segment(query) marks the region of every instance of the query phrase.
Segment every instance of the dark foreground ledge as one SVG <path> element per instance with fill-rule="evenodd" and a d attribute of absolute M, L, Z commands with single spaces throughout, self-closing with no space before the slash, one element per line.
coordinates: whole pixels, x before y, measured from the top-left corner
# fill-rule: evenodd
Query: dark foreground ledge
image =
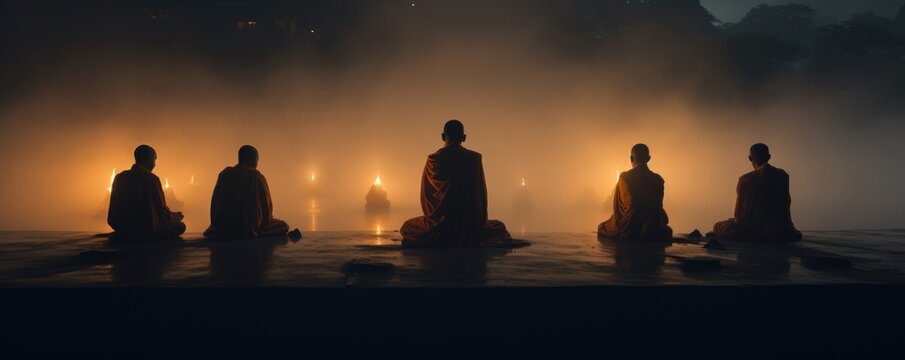
<path fill-rule="evenodd" d="M 329 355 L 374 355 L 391 353 L 428 358 L 453 356 L 520 355 L 559 357 L 572 354 L 650 354 L 733 357 L 755 355 L 832 355 L 901 354 L 905 328 L 905 286 L 875 285 L 833 285 L 829 286 L 780 286 L 728 287 L 706 286 L 509 288 L 117 288 L 0 289 L 2 332 L 0 354 L 28 351 L 79 354 L 138 355 L 151 353 L 220 352 L 269 352 Z"/>

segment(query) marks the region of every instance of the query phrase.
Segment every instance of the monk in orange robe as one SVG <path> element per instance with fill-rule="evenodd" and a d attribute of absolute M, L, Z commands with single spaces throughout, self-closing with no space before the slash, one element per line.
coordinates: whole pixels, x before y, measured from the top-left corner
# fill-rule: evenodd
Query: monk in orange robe
<path fill-rule="evenodd" d="M 737 200 L 734 213 L 735 217 L 715 224 L 712 235 L 727 239 L 761 241 L 768 242 L 792 242 L 801 240 L 802 234 L 795 227 L 792 221 L 790 212 L 791 200 L 789 188 L 789 176 L 784 170 L 774 167 L 768 163 L 771 157 L 768 146 L 759 142 L 750 147 L 749 158 L 753 166 L 754 170 L 740 177 L 737 186 Z"/>
<path fill-rule="evenodd" d="M 464 148 L 462 144 L 466 138 L 463 124 L 457 120 L 450 120 L 445 124 L 442 138 L 446 145 L 428 157 L 422 176 L 421 203 L 424 215 L 404 222 L 400 230 L 404 241 L 418 243 L 432 243 L 455 244 L 490 241 L 509 241 L 511 237 L 504 224 L 497 220 L 488 220 L 488 208 L 487 192 L 481 154 Z"/>
<path fill-rule="evenodd" d="M 161 240 L 175 239 L 185 232 L 186 226 L 182 223 L 183 215 L 179 212 L 171 212 L 167 205 L 164 193 L 159 178 L 152 173 L 157 159 L 156 151 L 148 145 L 139 145 L 134 152 L 135 163 L 131 168 L 116 175 L 112 185 L 107 221 L 114 231 L 110 238 L 115 240 L 136 241 Z"/>
<path fill-rule="evenodd" d="M 204 237 L 221 239 L 238 238 L 248 238 L 287 235 L 288 226 L 285 221 L 274 218 L 272 200 L 266 179 L 257 169 L 259 158 L 257 150 L 248 144 L 240 148 L 238 157 L 240 162 L 235 166 L 226 168 L 220 173 L 212 196 L 211 209 L 211 225 L 204 233 Z"/>
<path fill-rule="evenodd" d="M 669 219 L 663 207 L 664 189 L 664 181 L 661 176 L 651 171 L 647 165 L 651 158 L 648 147 L 643 144 L 636 144 L 631 151 L 631 161 L 634 168 L 620 174 L 614 194 L 613 214 L 610 219 L 598 225 L 598 235 L 603 237 L 632 240 L 665 241 L 671 240 L 672 230 L 668 225 Z"/>

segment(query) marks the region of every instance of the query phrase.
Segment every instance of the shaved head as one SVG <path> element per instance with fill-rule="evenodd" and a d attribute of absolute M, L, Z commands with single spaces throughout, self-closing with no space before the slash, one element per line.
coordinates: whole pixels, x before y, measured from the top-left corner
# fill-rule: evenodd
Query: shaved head
<path fill-rule="evenodd" d="M 259 155 L 257 149 L 250 145 L 245 145 L 240 148 L 238 154 L 238 159 L 240 164 L 248 165 L 254 167 L 258 165 Z"/>
<path fill-rule="evenodd" d="M 444 126 L 443 138 L 445 142 L 454 143 L 460 143 L 465 141 L 464 125 L 458 120 L 453 119 L 446 122 Z"/>
<path fill-rule="evenodd" d="M 631 160 L 633 165 L 643 165 L 647 164 L 650 160 L 650 152 L 648 146 L 640 143 L 633 146 L 631 150 Z"/>
<path fill-rule="evenodd" d="M 749 159 L 754 165 L 758 166 L 762 165 L 770 160 L 771 156 L 767 145 L 762 143 L 756 143 L 750 147 L 749 154 Z"/>
<path fill-rule="evenodd" d="M 135 163 L 140 166 L 144 167 L 150 171 L 155 167 L 157 158 L 156 151 L 152 147 L 148 145 L 142 144 L 137 147 L 134 151 L 134 155 Z"/>

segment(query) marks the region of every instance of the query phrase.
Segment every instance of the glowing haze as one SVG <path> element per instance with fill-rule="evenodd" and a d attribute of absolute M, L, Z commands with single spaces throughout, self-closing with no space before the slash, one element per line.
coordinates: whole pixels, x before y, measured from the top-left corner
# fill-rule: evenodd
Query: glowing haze
<path fill-rule="evenodd" d="M 681 74 L 689 82 L 726 78 L 717 61 L 703 63 L 657 58 L 650 48 L 629 44 L 593 63 L 561 55 L 549 39 L 559 36 L 539 11 L 525 10 L 516 27 L 485 20 L 482 14 L 468 15 L 467 27 L 450 27 L 430 33 L 436 39 L 425 41 L 407 27 L 394 28 L 395 9 L 383 9 L 360 21 L 399 33 L 391 49 L 380 48 L 355 32 L 342 45 L 353 60 L 332 64 L 276 55 L 251 74 L 215 70 L 190 55 L 124 53 L 100 46 L 72 50 L 65 60 L 47 66 L 38 81 L 0 109 L 0 159 L 6 167 L 0 175 L 0 229 L 107 231 L 104 212 L 112 168 L 117 172 L 130 168 L 134 146 L 147 143 L 158 150 L 157 174 L 184 205 L 189 231 L 202 231 L 209 223 L 210 195 L 220 169 L 235 164 L 240 145 L 252 144 L 261 152 L 259 168 L 269 181 L 276 216 L 303 230 L 375 230 L 364 214 L 364 197 L 372 183 L 381 184 L 393 205 L 388 225 L 379 231 L 394 230 L 406 219 L 420 214 L 419 191 L 425 156 L 442 146 L 440 135 L 443 123 L 452 117 L 463 121 L 468 136 L 465 146 L 482 153 L 489 192 L 491 217 L 503 220 L 514 230 L 520 227 L 512 201 L 524 183 L 535 207 L 528 231 L 591 231 L 608 216 L 615 171 L 630 169 L 629 150 L 634 143 L 648 143 L 652 154 L 651 168 L 666 178 L 666 208 L 676 231 L 709 230 L 714 222 L 732 216 L 737 177 L 752 169 L 746 158 L 750 144 L 763 141 L 772 147 L 773 163 L 791 173 L 794 219 L 801 230 L 905 227 L 898 209 L 903 200 L 903 170 L 896 160 L 903 125 L 888 113 L 864 126 L 852 121 L 864 113 L 829 91 L 802 92 L 794 85 L 776 85 L 777 96 L 756 106 L 734 102 L 704 101 L 670 78 L 677 63 L 693 74 Z M 578 205 L 596 192 L 598 207 L 589 210 Z M 390 51 L 373 62 L 367 55 Z M 713 83 L 713 87 L 732 89 L 731 84 Z"/>

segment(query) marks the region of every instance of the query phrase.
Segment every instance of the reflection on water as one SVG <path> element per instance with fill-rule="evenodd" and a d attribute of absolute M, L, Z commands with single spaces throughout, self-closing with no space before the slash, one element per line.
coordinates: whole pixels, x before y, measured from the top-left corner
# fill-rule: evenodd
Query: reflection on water
<path fill-rule="evenodd" d="M 534 204 L 525 179 L 522 177 L 520 186 L 517 191 L 512 204 L 513 204 L 512 211 L 513 225 L 516 225 L 517 233 L 518 237 L 524 237 L 527 232 L 527 228 L 526 224 L 531 222 L 535 215 Z"/>
<path fill-rule="evenodd" d="M 317 220 L 318 214 L 322 211 L 318 207 L 318 203 L 316 199 L 312 199 L 308 208 L 308 212 L 310 213 L 310 231 L 317 231 L 318 226 L 317 225 Z"/>
<path fill-rule="evenodd" d="M 169 268 L 181 258 L 184 248 L 179 244 L 170 244 L 164 248 L 154 248 L 146 246 L 147 244 L 136 244 L 131 246 L 119 247 L 123 254 L 122 258 L 112 262 L 111 275 L 114 284 L 132 286 L 144 286 L 158 284 Z"/>
<path fill-rule="evenodd" d="M 278 238 L 264 238 L 210 243 L 210 270 L 212 278 L 219 284 L 238 285 L 250 285 L 261 284 L 266 278 L 273 256 L 275 246 L 288 243 L 288 236 Z"/>
<path fill-rule="evenodd" d="M 378 239 L 387 234 L 387 229 L 389 217 L 389 210 L 369 210 L 365 212 L 365 216 L 367 224 L 369 224 L 369 228 L 374 231 L 374 234 L 377 235 Z"/>
<path fill-rule="evenodd" d="M 494 258 L 504 256 L 511 251 L 507 249 L 459 248 L 457 249 L 407 249 L 402 251 L 404 261 L 414 263 L 419 270 L 418 276 L 424 283 L 431 283 L 444 284 L 444 286 L 482 286 L 487 284 L 488 278 L 488 262 Z"/>
<path fill-rule="evenodd" d="M 786 254 L 775 252 L 758 251 L 749 249 L 739 249 L 736 256 L 737 265 L 739 270 L 744 273 L 748 273 L 757 275 L 784 276 L 789 274 L 791 266 L 790 257 Z"/>
<path fill-rule="evenodd" d="M 658 272 L 665 262 L 666 256 L 666 250 L 672 243 L 654 242 L 641 242 L 623 241 L 606 238 L 600 238 L 601 248 L 606 252 L 610 252 L 616 266 L 623 270 L 631 272 Z"/>

